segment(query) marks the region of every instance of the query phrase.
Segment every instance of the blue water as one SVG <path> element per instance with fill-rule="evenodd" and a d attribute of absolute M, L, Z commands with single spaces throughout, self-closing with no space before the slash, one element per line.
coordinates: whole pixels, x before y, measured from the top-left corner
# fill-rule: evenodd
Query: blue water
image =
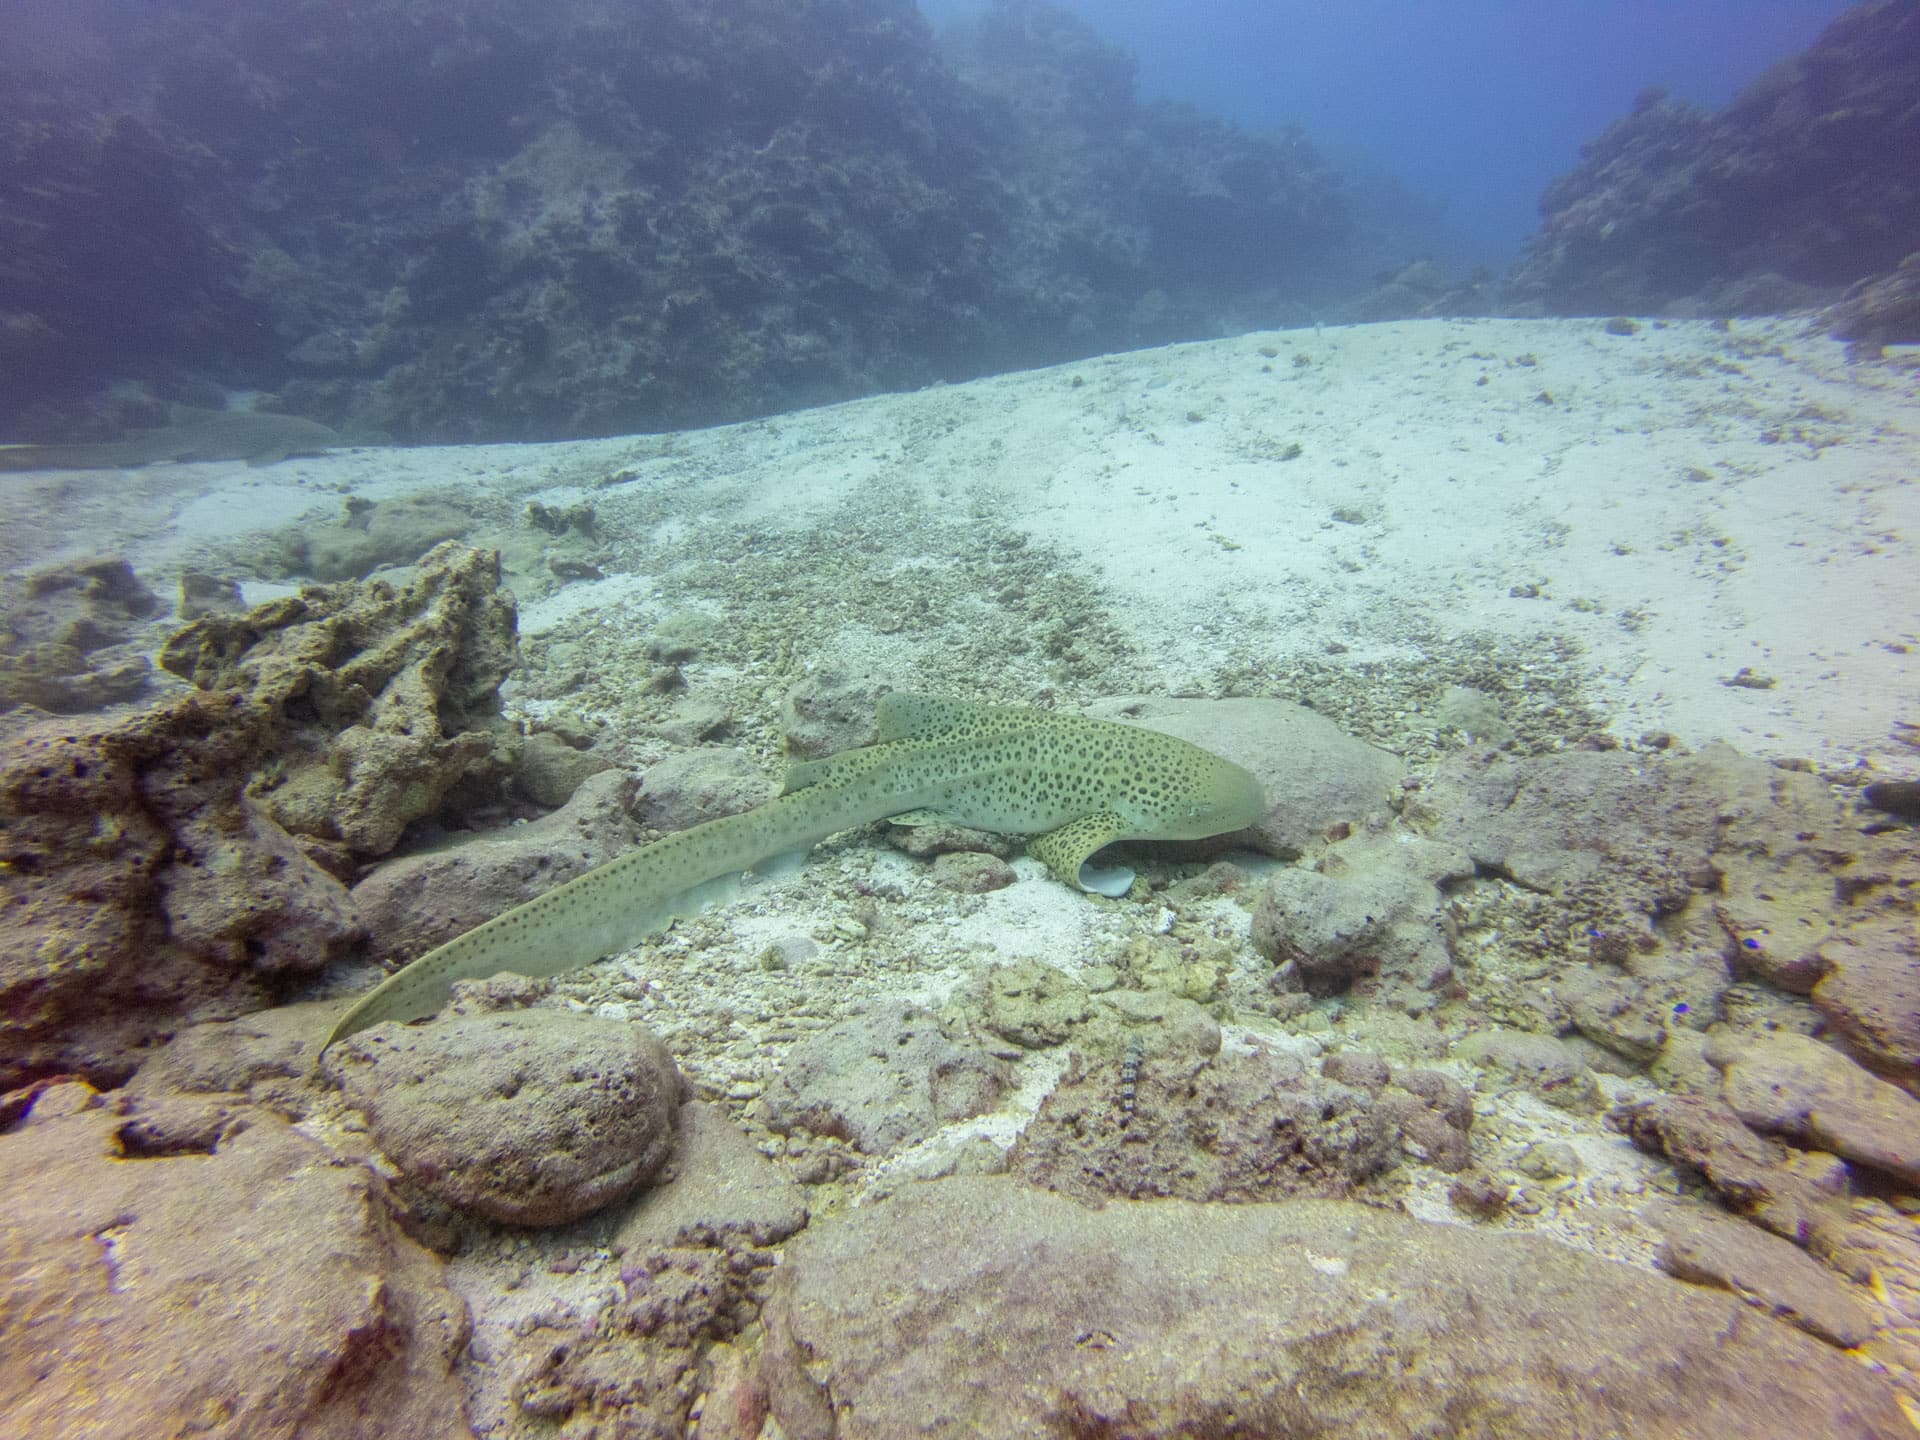
<path fill-rule="evenodd" d="M 1436 258 L 1502 268 L 1536 225 L 1539 192 L 1577 160 L 1579 147 L 1626 113 L 1641 90 L 1662 85 L 1676 97 L 1716 109 L 1775 62 L 1803 48 L 1848 5 L 1842 0 L 1214 0 L 1060 0 L 1111 42 L 1138 56 L 1140 98 L 1184 100 L 1255 130 L 1296 123 L 1344 169 L 1381 170 L 1416 192 L 1445 202 L 1454 253 Z M 921 9 L 937 26 L 984 8 L 975 0 L 922 0 Z"/>

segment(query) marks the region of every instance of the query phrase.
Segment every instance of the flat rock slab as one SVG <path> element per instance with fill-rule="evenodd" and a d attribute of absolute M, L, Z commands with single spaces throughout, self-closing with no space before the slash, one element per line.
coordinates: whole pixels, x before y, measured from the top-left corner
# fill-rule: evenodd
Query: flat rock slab
<path fill-rule="evenodd" d="M 942 1126 L 992 1110 L 1004 1095 L 1009 1078 L 1006 1064 L 976 1047 L 948 1036 L 936 1015 L 905 1001 L 880 1001 L 799 1043 L 789 1053 L 767 1098 L 768 1124 L 779 1133 L 805 1131 L 844 1139 L 868 1154 L 887 1155 L 923 1140 Z"/>
<path fill-rule="evenodd" d="M 0 1434 L 88 1440 L 193 1435 L 252 1440 L 343 1440 L 365 1434 L 468 1440 L 462 1385 L 452 1372 L 469 1336 L 466 1305 L 443 1284 L 440 1262 L 399 1234 L 381 1181 L 363 1166 L 347 1164 L 263 1111 L 211 1153 L 136 1160 L 122 1159 L 115 1135 L 122 1122 L 83 1084 L 66 1084 L 43 1093 L 24 1127 L 0 1137 Z"/>
<path fill-rule="evenodd" d="M 614 1241 L 639 1256 L 673 1246 L 773 1246 L 799 1230 L 807 1221 L 806 1191 L 783 1167 L 768 1159 L 719 1107 L 690 1100 L 681 1107 L 679 1126 L 681 1139 L 673 1164 L 673 1177 L 640 1197 L 618 1225 Z"/>
<path fill-rule="evenodd" d="M 1707 1440 L 1741 1437 L 1896 1437 L 1910 1432 L 1892 1388 L 1846 1355 L 1727 1296 L 1610 1263 L 1545 1240 L 1423 1223 L 1339 1200 L 1239 1206 L 1114 1201 L 1096 1212 L 1002 1176 L 937 1181 L 812 1226 L 790 1246 L 770 1304 L 755 1384 L 787 1440 L 984 1436 L 1336 1435 L 1345 1440 L 1402 1440 L 1411 1434 L 1551 1440 L 1630 1436 Z"/>
<path fill-rule="evenodd" d="M 1806 1037 L 1780 1034 L 1767 1036 L 1736 1036 L 1717 1041 L 1708 1058 L 1724 1067 L 1722 1083 L 1725 1102 L 1750 1126 L 1779 1134 L 1885 1172 L 1910 1184 L 1920 1184 L 1920 1102 L 1899 1088 L 1872 1075 L 1839 1050 Z"/>
<path fill-rule="evenodd" d="M 1665 1237 L 1656 1258 L 1661 1267 L 1681 1279 L 1731 1291 L 1750 1303 L 1844 1349 L 1862 1344 L 1873 1335 L 1873 1319 L 1866 1306 L 1849 1291 L 1848 1284 L 1789 1241 L 1732 1216 L 1692 1206 L 1664 1205 L 1652 1218 Z"/>
<path fill-rule="evenodd" d="M 1920 1075 L 1920 938 L 1910 912 L 1879 916 L 1849 928 L 1820 947 L 1819 958 L 1825 970 L 1812 992 L 1814 1002 L 1862 1062 L 1905 1081 Z"/>
<path fill-rule="evenodd" d="M 379 1146 L 405 1176 L 460 1210 L 497 1222 L 533 1226 L 566 1224 L 639 1189 L 657 1176 L 673 1151 L 683 1082 L 661 1040 L 643 1026 L 555 1010 L 539 1009 L 453 1017 L 422 1026 L 377 1025 L 332 1048 L 324 1064 L 369 1121 Z"/>

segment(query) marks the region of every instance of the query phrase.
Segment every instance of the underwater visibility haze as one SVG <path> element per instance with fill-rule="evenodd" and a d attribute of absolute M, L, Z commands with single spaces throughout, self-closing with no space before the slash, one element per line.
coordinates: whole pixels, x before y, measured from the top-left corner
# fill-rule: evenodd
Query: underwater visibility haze
<path fill-rule="evenodd" d="M 1912 0 L 1443 5 L 838 0 L 13 0 L 0 14 L 0 1435 L 838 1440 L 866 1437 L 1898 1437 L 1920 1430 L 1920 15 Z"/>

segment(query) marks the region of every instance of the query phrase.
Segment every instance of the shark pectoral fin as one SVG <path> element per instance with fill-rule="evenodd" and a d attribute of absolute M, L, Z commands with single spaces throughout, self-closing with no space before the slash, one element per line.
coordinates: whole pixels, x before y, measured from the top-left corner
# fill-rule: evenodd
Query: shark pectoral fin
<path fill-rule="evenodd" d="M 1118 813 L 1108 811 L 1091 814 L 1030 841 L 1027 847 L 1029 853 L 1046 864 L 1056 878 L 1072 887 L 1113 897 L 1125 894 L 1134 877 L 1133 872 L 1125 868 L 1106 869 L 1089 866 L 1085 862 L 1099 849 L 1133 831 Z"/>
<path fill-rule="evenodd" d="M 775 882 L 789 880 L 802 869 L 810 853 L 810 847 L 802 846 L 780 852 L 756 862 L 750 868 L 749 873 L 762 882 Z"/>

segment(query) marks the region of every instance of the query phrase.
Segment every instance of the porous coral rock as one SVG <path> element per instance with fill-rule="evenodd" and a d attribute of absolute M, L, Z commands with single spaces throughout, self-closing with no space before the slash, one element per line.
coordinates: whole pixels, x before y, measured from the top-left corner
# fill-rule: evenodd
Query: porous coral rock
<path fill-rule="evenodd" d="M 238 694 L 185 696 L 119 721 L 42 722 L 14 738 L 0 755 L 0 816 L 5 818 L 5 863 L 0 870 L 0 1088 L 36 1073 L 73 1071 L 116 1082 L 132 1070 L 134 1049 L 151 1034 L 193 1017 L 257 1009 L 268 1003 L 275 978 L 317 970 L 342 954 L 361 933 L 344 887 L 304 857 L 288 836 L 239 790 L 245 776 L 268 753 L 277 730 L 271 717 Z"/>
<path fill-rule="evenodd" d="M 420 1028 L 384 1024 L 356 1034 L 328 1052 L 325 1071 L 341 1083 L 350 1102 L 366 1113 L 378 1143 L 403 1175 L 459 1210 L 511 1225 L 551 1226 L 577 1219 L 654 1181 L 673 1152 L 684 1083 L 660 1039 L 643 1026 L 545 1009 L 454 1016 Z"/>
<path fill-rule="evenodd" d="M 496 773 L 504 761 L 497 686 L 514 661 L 514 609 L 492 552 L 439 548 L 410 580 L 324 587 L 238 615 L 207 614 L 173 637 L 162 659 L 200 689 L 121 719 L 39 723 L 14 736 L 0 756 L 0 817 L 7 821 L 0 896 L 0 1083 L 66 1069 L 103 1081 L 125 1079 L 139 1043 L 179 1023 L 262 1008 L 280 980 L 324 967 L 361 936 L 360 921 L 333 870 L 391 847 L 407 823 L 437 808 L 457 782 Z"/>
<path fill-rule="evenodd" d="M 436 810 L 458 782 L 503 772 L 512 749 L 499 715 L 498 686 L 516 661 L 515 608 L 511 594 L 501 589 L 498 554 L 449 542 L 431 550 L 403 583 L 381 579 L 311 588 L 240 615 L 203 615 L 167 643 L 160 663 L 204 690 L 242 691 L 280 727 L 278 770 L 254 787 L 275 819 L 290 832 L 342 843 L 364 857 L 390 851 L 406 825 Z"/>

